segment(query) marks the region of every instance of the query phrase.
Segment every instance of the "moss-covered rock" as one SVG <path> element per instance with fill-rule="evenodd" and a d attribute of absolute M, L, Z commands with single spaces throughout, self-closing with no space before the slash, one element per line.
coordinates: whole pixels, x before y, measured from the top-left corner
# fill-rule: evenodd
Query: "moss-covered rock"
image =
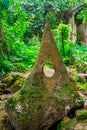
<path fill-rule="evenodd" d="M 7 109 L 6 107 L 10 119 L 13 124 L 15 123 L 14 127 L 18 130 L 27 130 L 28 127 L 29 129 L 30 130 L 39 130 L 46 129 L 46 130 L 55 122 L 60 119 L 62 119 L 65 113 L 65 107 L 68 103 L 72 109 L 73 104 L 74 106 L 75 101 L 73 100 L 74 96 L 73 94 L 73 90 L 69 91 L 67 91 L 67 87 L 69 86 L 65 86 L 61 91 L 58 90 L 51 93 L 46 89 L 39 87 L 40 88 L 35 87 L 37 88 L 32 87 L 28 88 L 23 88 L 18 92 L 10 99 L 9 98 L 7 105 Z M 61 107 L 60 105 L 61 103 Z M 73 96 L 70 96 L 71 95 Z"/>
<path fill-rule="evenodd" d="M 0 92 L 1 94 L 7 90 L 11 90 L 8 92 L 12 91 L 13 93 L 19 90 L 22 86 L 24 82 L 29 74 L 28 73 L 22 74 L 24 73 L 15 72 L 13 72 L 8 74 L 4 77 L 3 78 L 0 82 Z"/>
<path fill-rule="evenodd" d="M 4 83 L 0 82 L 0 89 L 3 90 L 7 88 L 7 85 Z"/>
<path fill-rule="evenodd" d="M 42 38 L 42 42 L 40 50 L 35 66 L 33 70 L 23 85 L 23 87 L 12 96 L 8 101 L 6 105 L 6 110 L 8 114 L 10 120 L 16 130 L 48 130 L 54 123 L 63 118 L 75 104 L 75 101 L 77 97 L 76 90 L 76 85 L 74 81 L 70 76 L 67 71 L 65 67 L 59 52 L 55 43 L 55 41 L 53 37 L 48 23 L 47 23 L 45 27 L 44 33 Z M 45 62 L 48 62 L 52 64 L 54 66 L 55 72 L 52 77 L 49 77 L 44 74 L 44 70 L 43 70 Z"/>
<path fill-rule="evenodd" d="M 12 73 L 8 74 L 8 76 L 11 75 L 15 81 L 16 80 L 22 78 L 26 79 L 30 73 L 31 72 L 26 73 L 14 72 L 10 72 Z"/>
<path fill-rule="evenodd" d="M 2 81 L 4 83 L 8 86 L 9 86 L 13 79 L 14 78 L 10 75 L 6 76 Z"/>
<path fill-rule="evenodd" d="M 76 118 L 76 117 L 70 119 L 69 117 L 67 120 L 67 118 L 60 123 L 60 125 L 59 125 L 57 130 L 87 130 L 87 120 L 83 122 L 82 120 L 78 121 Z"/>
<path fill-rule="evenodd" d="M 81 109 L 83 110 L 77 110 L 76 114 L 76 118 L 79 120 L 87 120 L 87 110 L 85 109 Z"/>
<path fill-rule="evenodd" d="M 78 123 L 76 119 L 77 118 L 75 118 L 70 119 L 69 117 L 67 121 L 67 117 L 65 120 L 61 122 L 57 129 L 58 130 L 74 130 L 74 128 L 77 124 Z"/>
<path fill-rule="evenodd" d="M 24 78 L 20 78 L 16 80 L 13 85 L 12 92 L 15 93 L 16 92 L 22 87 L 25 80 Z"/>

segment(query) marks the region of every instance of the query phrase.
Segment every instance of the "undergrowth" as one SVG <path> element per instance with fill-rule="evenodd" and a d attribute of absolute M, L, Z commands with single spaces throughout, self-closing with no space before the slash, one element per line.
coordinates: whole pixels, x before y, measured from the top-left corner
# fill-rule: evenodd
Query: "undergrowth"
<path fill-rule="evenodd" d="M 0 75 L 1 77 L 5 75 L 10 72 L 16 71 L 20 72 L 24 72 L 32 69 L 35 63 L 36 59 L 39 49 L 39 42 L 38 40 L 37 44 L 31 46 L 30 44 L 30 46 L 25 44 L 26 43 L 21 43 L 18 41 L 17 41 L 13 43 L 11 49 L 8 48 L 8 52 L 3 55 L 1 51 L 0 54 Z"/>

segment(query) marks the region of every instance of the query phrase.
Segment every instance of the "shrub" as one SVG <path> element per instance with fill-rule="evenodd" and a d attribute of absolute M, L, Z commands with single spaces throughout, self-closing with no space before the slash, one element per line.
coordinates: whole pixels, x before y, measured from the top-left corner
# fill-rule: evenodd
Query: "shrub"
<path fill-rule="evenodd" d="M 87 46 L 85 45 L 80 45 L 82 46 L 77 45 L 73 48 L 72 53 L 73 57 L 75 58 L 75 62 L 74 66 L 77 68 L 78 72 L 80 72 L 87 73 Z"/>
<path fill-rule="evenodd" d="M 4 55 L 4 59 L 2 53 L 0 53 L 0 60 L 1 58 L 0 63 L 0 70 L 1 76 L 3 76 L 8 73 L 12 71 L 24 72 L 28 70 L 31 70 L 35 63 L 37 56 L 39 48 L 39 41 L 37 42 L 36 40 L 32 42 L 36 43 L 37 44 L 32 46 L 26 45 L 26 44 L 22 42 L 16 41 L 12 44 L 11 43 L 11 47 L 8 48 L 8 53 Z"/>
<path fill-rule="evenodd" d="M 65 46 L 68 42 L 70 38 L 70 26 L 69 25 L 61 24 L 58 26 L 58 30 L 59 40 L 60 41 L 63 54 L 63 56 L 67 55 L 65 53 Z"/>

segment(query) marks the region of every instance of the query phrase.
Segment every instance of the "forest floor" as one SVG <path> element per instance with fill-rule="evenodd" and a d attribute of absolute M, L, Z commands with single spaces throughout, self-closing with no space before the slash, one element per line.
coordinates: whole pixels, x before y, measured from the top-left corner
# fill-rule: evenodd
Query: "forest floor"
<path fill-rule="evenodd" d="M 76 110 L 76 115 L 72 118 L 66 117 L 68 116 L 64 117 L 64 118 L 57 130 L 87 130 L 87 106 L 84 110 L 84 108 L 82 108 L 78 110 Z M 9 97 L 13 95 L 14 94 L 9 93 L 11 94 L 4 94 L 0 95 L 0 130 L 5 130 L 5 127 L 2 122 L 4 119 L 6 114 L 5 109 L 5 103 Z M 52 74 L 54 73 L 54 70 L 49 68 L 45 68 L 44 73 L 47 74 L 45 75 L 49 77 L 53 75 Z M 84 99 L 82 100 L 87 99 L 87 95 L 86 92 L 80 91 L 78 91 L 80 96 L 82 96 L 80 97 Z M 22 75 L 26 76 L 24 77 L 26 78 L 28 77 L 28 73 Z"/>

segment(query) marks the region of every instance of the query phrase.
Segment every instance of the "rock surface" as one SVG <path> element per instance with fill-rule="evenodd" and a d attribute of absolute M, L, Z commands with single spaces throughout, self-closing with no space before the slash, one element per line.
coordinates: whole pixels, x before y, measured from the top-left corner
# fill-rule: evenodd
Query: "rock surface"
<path fill-rule="evenodd" d="M 33 70 L 27 79 L 25 83 L 22 88 L 11 97 L 8 101 L 6 105 L 6 110 L 8 114 L 9 119 L 16 130 L 48 130 L 53 124 L 59 120 L 61 120 L 69 109 L 65 109 L 67 105 L 70 109 L 75 105 L 75 101 L 77 97 L 76 90 L 76 85 L 74 81 L 70 76 L 67 71 L 65 67 L 63 62 L 56 45 L 55 41 L 53 37 L 48 23 L 47 23 L 45 27 L 45 28 L 42 39 L 40 50 L 36 63 Z M 52 77 L 47 77 L 44 72 L 43 68 L 46 63 L 48 63 L 52 64 L 55 71 L 55 72 Z"/>
<path fill-rule="evenodd" d="M 28 77 L 29 73 L 25 73 L 25 74 L 17 72 L 13 72 L 8 74 L 4 77 L 3 78 L 0 82 L 0 94 L 6 93 L 12 93 L 10 92 L 14 93 L 19 90 L 22 86 L 27 77 Z M 7 91 L 8 89 L 8 92 Z"/>

